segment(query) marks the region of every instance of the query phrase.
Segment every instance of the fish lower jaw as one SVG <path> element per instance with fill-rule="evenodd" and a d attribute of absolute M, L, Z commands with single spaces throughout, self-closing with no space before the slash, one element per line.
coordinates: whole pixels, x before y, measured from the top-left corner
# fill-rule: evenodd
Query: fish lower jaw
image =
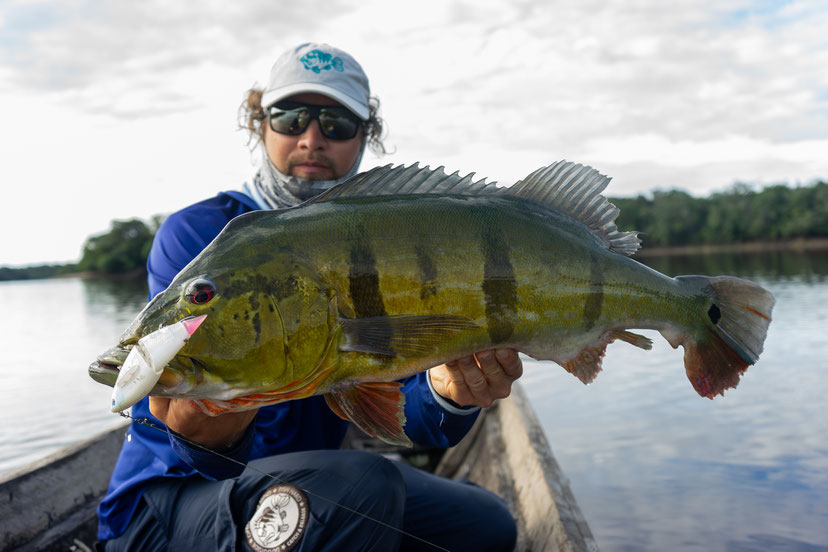
<path fill-rule="evenodd" d="M 92 379 L 97 382 L 114 388 L 119 372 L 120 365 L 107 364 L 99 361 L 95 361 L 89 366 L 88 371 L 89 374 Z"/>

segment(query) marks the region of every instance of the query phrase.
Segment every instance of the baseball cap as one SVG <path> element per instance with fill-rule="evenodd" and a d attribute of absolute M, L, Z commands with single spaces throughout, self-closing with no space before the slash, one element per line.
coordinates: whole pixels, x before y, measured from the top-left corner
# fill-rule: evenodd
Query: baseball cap
<path fill-rule="evenodd" d="M 261 102 L 265 109 L 277 102 L 295 94 L 312 92 L 322 94 L 338 101 L 364 120 L 369 118 L 369 103 L 370 91 L 368 79 L 362 68 L 351 55 L 330 45 L 319 43 L 305 43 L 287 51 L 278 58 L 272 67 L 268 85 L 263 94 Z"/>

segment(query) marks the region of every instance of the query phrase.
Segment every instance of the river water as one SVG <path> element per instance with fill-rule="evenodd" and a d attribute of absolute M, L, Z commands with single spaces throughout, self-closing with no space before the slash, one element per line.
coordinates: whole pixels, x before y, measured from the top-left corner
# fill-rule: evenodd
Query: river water
<path fill-rule="evenodd" d="M 643 351 L 620 342 L 609 346 L 601 375 L 587 387 L 555 364 L 526 359 L 523 382 L 551 444 L 602 551 L 828 551 L 828 339 L 828 252 L 646 258 L 640 260 L 667 274 L 730 274 L 750 278 L 773 292 L 778 300 L 761 360 L 746 372 L 738 388 L 712 401 L 698 397 L 684 375 L 681 350 L 673 350 L 656 332 L 641 332 L 654 339 L 653 351 Z M 110 389 L 91 381 L 86 372 L 89 362 L 112 344 L 146 301 L 144 283 L 69 279 L 0 283 L 2 354 L 0 358 L 0 475 L 122 422 L 108 411 Z"/>

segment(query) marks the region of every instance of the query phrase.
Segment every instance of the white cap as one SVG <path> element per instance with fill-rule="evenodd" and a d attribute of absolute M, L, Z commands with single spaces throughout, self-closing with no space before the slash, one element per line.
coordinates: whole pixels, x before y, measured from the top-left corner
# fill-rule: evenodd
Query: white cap
<path fill-rule="evenodd" d="M 369 118 L 369 104 L 370 92 L 368 79 L 362 68 L 351 55 L 327 44 L 305 43 L 282 54 L 271 68 L 269 83 L 262 96 L 262 107 L 266 109 L 273 104 L 290 96 L 301 93 L 319 93 L 336 100 L 364 120 Z"/>

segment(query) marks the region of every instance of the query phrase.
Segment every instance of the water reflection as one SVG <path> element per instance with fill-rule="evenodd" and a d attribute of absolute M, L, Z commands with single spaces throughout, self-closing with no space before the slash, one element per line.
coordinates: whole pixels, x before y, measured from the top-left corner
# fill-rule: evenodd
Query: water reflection
<path fill-rule="evenodd" d="M 85 292 L 86 306 L 89 312 L 99 313 L 104 312 L 139 312 L 147 301 L 148 287 L 145 277 L 134 279 L 85 279 L 81 280 Z"/>
<path fill-rule="evenodd" d="M 53 451 L 91 436 L 123 421 L 107 409 L 111 389 L 92 381 L 86 370 L 97 355 L 116 343 L 118 337 L 146 302 L 146 284 L 140 280 L 109 281 L 63 278 L 45 280 L 0 282 L 0 303 L 3 307 L 3 315 L 0 319 L 0 333 L 3 337 L 3 353 L 0 357 L 0 388 L 3 394 L 0 403 L 0 474 L 40 458 Z"/>

